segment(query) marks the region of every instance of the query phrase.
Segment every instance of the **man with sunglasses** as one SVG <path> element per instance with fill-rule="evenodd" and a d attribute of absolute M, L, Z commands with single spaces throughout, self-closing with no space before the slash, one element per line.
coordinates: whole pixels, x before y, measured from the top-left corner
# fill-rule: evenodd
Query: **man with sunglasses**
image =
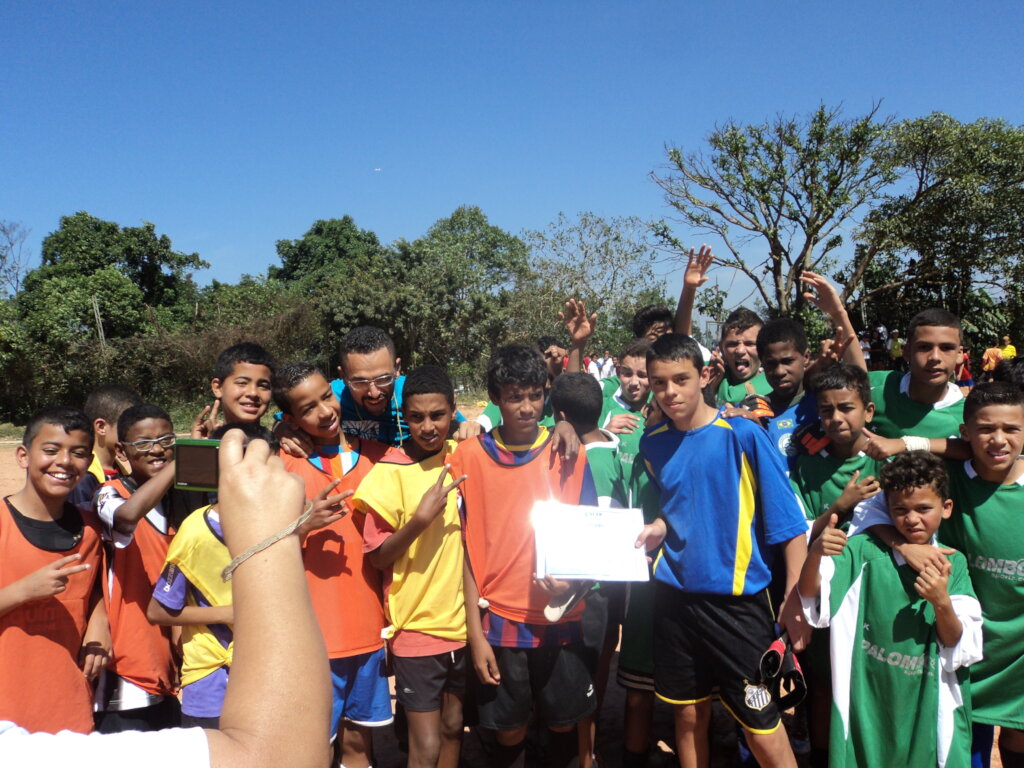
<path fill-rule="evenodd" d="M 332 381 L 331 386 L 341 405 L 342 430 L 347 434 L 379 441 L 388 445 L 400 445 L 409 435 L 409 429 L 402 416 L 402 395 L 405 377 L 399 374 L 400 363 L 393 340 L 384 330 L 371 326 L 361 326 L 351 330 L 342 340 L 340 348 L 339 378 Z M 282 421 L 274 427 L 283 449 L 293 456 L 308 456 L 312 447 L 307 436 L 293 429 Z M 461 414 L 456 413 L 457 439 L 462 440 L 479 434 L 481 430 L 479 423 L 467 421 Z"/>

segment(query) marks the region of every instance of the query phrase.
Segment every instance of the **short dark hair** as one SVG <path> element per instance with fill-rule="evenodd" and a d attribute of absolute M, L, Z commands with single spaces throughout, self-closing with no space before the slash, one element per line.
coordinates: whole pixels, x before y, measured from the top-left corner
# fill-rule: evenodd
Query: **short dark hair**
<path fill-rule="evenodd" d="M 68 434 L 73 431 L 84 431 L 88 436 L 91 444 L 94 439 L 94 431 L 92 422 L 84 412 L 76 408 L 65 406 L 51 406 L 39 410 L 32 415 L 26 425 L 22 440 L 23 445 L 30 448 L 32 443 L 44 425 L 53 425 L 61 427 Z"/>
<path fill-rule="evenodd" d="M 731 312 L 727 317 L 720 331 L 720 339 L 723 340 L 729 332 L 734 330 L 741 333 L 750 328 L 764 325 L 763 321 L 756 313 L 749 309 L 741 306 Z"/>
<path fill-rule="evenodd" d="M 128 408 L 142 403 L 143 399 L 136 391 L 129 387 L 119 384 L 104 384 L 92 390 L 86 398 L 84 411 L 92 423 L 101 418 L 109 424 L 115 424 L 123 411 Z"/>
<path fill-rule="evenodd" d="M 274 376 L 272 382 L 272 397 L 276 406 L 284 413 L 291 413 L 288 393 L 303 381 L 313 375 L 321 372 L 316 366 L 308 362 L 301 361 L 285 364 Z"/>
<path fill-rule="evenodd" d="M 567 420 L 575 428 L 597 428 L 603 405 L 603 396 L 601 386 L 591 374 L 580 372 L 573 372 L 557 376 L 552 385 L 550 395 L 551 406 L 556 413 L 564 412 Z"/>
<path fill-rule="evenodd" d="M 644 338 L 639 338 L 631 341 L 623 348 L 618 357 L 620 362 L 627 357 L 637 357 L 646 358 L 647 352 L 650 348 L 652 342 L 648 339 Z"/>
<path fill-rule="evenodd" d="M 632 322 L 632 330 L 634 338 L 642 338 L 653 325 L 660 323 L 666 323 L 671 327 L 674 322 L 674 314 L 668 307 L 656 305 L 646 305 L 637 311 L 634 315 Z"/>
<path fill-rule="evenodd" d="M 898 454 L 881 467 L 879 481 L 887 499 L 890 493 L 930 486 L 943 501 L 949 499 L 948 486 L 948 477 L 942 460 L 928 451 L 917 450 Z"/>
<path fill-rule="evenodd" d="M 542 353 L 552 346 L 562 347 L 562 345 L 554 336 L 542 336 L 537 339 L 537 348 Z"/>
<path fill-rule="evenodd" d="M 271 452 L 275 454 L 279 451 L 280 447 L 279 441 L 276 435 L 269 429 L 257 423 L 249 422 L 231 422 L 219 426 L 212 431 L 210 435 L 211 439 L 220 440 L 231 429 L 241 429 L 248 439 L 246 442 L 256 439 L 260 439 L 265 441 L 269 444 Z"/>
<path fill-rule="evenodd" d="M 393 359 L 397 356 L 396 346 L 390 335 L 381 328 L 374 326 L 359 326 L 352 329 L 342 338 L 339 349 L 340 361 L 343 367 L 346 357 L 350 354 L 369 354 L 381 349 L 387 349 Z"/>
<path fill-rule="evenodd" d="M 846 389 L 855 392 L 865 406 L 872 402 L 870 381 L 867 372 L 860 368 L 843 362 L 836 362 L 813 376 L 809 388 L 816 394 L 826 391 Z"/>
<path fill-rule="evenodd" d="M 1011 383 L 1019 388 L 1024 389 L 1024 355 L 1019 355 L 1011 359 L 1000 359 L 992 373 L 993 380 Z"/>
<path fill-rule="evenodd" d="M 444 396 L 449 405 L 454 408 L 455 404 L 454 388 L 450 377 L 442 368 L 432 365 L 423 365 L 411 370 L 406 376 L 402 391 L 403 403 L 403 410 L 409 398 L 416 395 L 437 394 Z"/>
<path fill-rule="evenodd" d="M 499 399 L 502 387 L 509 384 L 518 386 L 543 388 L 548 380 L 548 372 L 543 357 L 536 349 L 520 345 L 507 345 L 496 350 L 489 362 L 487 372 L 487 387 L 489 395 L 494 402 Z"/>
<path fill-rule="evenodd" d="M 275 370 L 275 364 L 273 359 L 264 347 L 252 342 L 242 342 L 223 350 L 218 356 L 214 367 L 213 378 L 222 381 L 229 377 L 238 363 L 248 363 L 254 365 L 261 365 L 267 367 L 273 377 Z"/>
<path fill-rule="evenodd" d="M 970 392 L 964 402 L 963 417 L 965 423 L 970 419 L 982 408 L 993 405 L 1007 405 L 1024 407 L 1024 390 L 1010 382 L 1002 381 L 993 381 L 975 386 Z"/>
<path fill-rule="evenodd" d="M 651 363 L 657 360 L 666 361 L 673 361 L 690 360 L 699 373 L 704 367 L 704 359 L 699 345 L 692 337 L 682 334 L 670 333 L 664 335 L 652 342 L 646 354 L 646 359 L 648 366 L 648 376 Z"/>
<path fill-rule="evenodd" d="M 156 405 L 147 403 L 142 403 L 128 408 L 119 416 L 117 423 L 118 439 L 123 442 L 130 428 L 140 421 L 147 419 L 163 419 L 171 423 L 171 418 L 166 410 Z"/>
<path fill-rule="evenodd" d="M 769 321 L 763 325 L 757 335 L 756 346 L 759 356 L 763 358 L 766 354 L 767 347 L 771 344 L 789 342 L 799 354 L 806 354 L 808 347 L 806 332 L 802 323 L 792 318 L 776 318 Z"/>
<path fill-rule="evenodd" d="M 929 308 L 918 313 L 910 320 L 907 330 L 907 339 L 912 342 L 917 328 L 923 326 L 929 326 L 946 327 L 956 329 L 960 336 L 962 332 L 960 320 L 958 316 L 942 308 Z"/>

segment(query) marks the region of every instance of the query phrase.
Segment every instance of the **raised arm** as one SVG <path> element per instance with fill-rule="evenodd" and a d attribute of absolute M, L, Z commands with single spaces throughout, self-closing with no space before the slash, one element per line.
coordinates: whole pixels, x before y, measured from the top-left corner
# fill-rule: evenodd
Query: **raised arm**
<path fill-rule="evenodd" d="M 805 270 L 801 275 L 801 282 L 814 290 L 803 293 L 804 297 L 830 318 L 837 331 L 837 339 L 839 339 L 838 330 L 842 330 L 841 341 L 845 341 L 846 346 L 842 356 L 843 361 L 867 371 L 867 365 L 856 339 L 856 333 L 848 314 L 836 289 L 824 276 Z"/>
<path fill-rule="evenodd" d="M 712 249 L 703 243 L 698 253 L 691 247 L 689 253 L 673 327 L 673 332 L 692 336 L 692 316 L 697 291 L 708 279 L 706 274 L 713 261 Z"/>
<path fill-rule="evenodd" d="M 171 460 L 166 464 L 148 481 L 139 486 L 133 494 L 115 509 L 113 524 L 115 529 L 121 534 L 132 534 L 139 523 L 146 514 L 157 506 L 173 485 L 175 476 L 175 461 Z"/>
<path fill-rule="evenodd" d="M 563 312 L 558 313 L 560 319 L 565 325 L 571 341 L 567 372 L 581 372 L 582 364 L 584 350 L 594 332 L 596 326 L 597 314 L 587 315 L 584 301 L 575 299 L 568 299 L 565 303 Z"/>

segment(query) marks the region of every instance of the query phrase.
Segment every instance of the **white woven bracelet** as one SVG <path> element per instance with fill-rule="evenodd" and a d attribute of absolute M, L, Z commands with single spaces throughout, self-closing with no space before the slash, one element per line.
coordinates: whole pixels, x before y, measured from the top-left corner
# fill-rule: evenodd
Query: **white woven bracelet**
<path fill-rule="evenodd" d="M 313 512 L 313 501 L 307 501 L 304 511 L 298 518 L 276 534 L 249 548 L 231 561 L 229 565 L 222 570 L 221 579 L 225 582 L 230 580 L 235 569 L 246 560 L 295 532 L 302 523 L 309 519 Z"/>
<path fill-rule="evenodd" d="M 925 437 L 913 436 L 904 436 L 901 438 L 908 452 L 917 450 L 924 451 L 930 451 L 931 447 L 930 439 Z"/>

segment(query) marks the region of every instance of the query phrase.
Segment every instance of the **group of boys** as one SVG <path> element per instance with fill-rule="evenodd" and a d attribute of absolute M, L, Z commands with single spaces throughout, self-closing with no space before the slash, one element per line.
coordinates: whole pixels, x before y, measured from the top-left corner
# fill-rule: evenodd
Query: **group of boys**
<path fill-rule="evenodd" d="M 336 762 L 349 768 L 371 765 L 373 730 L 393 722 L 389 673 L 405 727 L 410 766 L 458 766 L 464 723 L 477 724 L 488 766 L 521 766 L 538 754 L 546 766 L 595 765 L 596 720 L 617 646 L 617 681 L 627 689 L 621 765 L 647 765 L 655 698 L 673 706 L 677 757 L 682 766 L 709 765 L 712 700 L 718 699 L 742 729 L 741 753 L 765 766 L 796 766 L 795 752 L 782 722 L 777 677 L 762 670 L 762 656 L 782 633 L 782 655 L 806 674 L 811 765 L 958 765 L 986 761 L 996 725 L 1005 768 L 1024 765 L 1024 628 L 1017 609 L 1024 594 L 1019 512 L 1024 488 L 1024 389 L 1007 381 L 977 386 L 966 397 L 951 380 L 961 352 L 960 320 L 942 309 L 925 310 L 910 322 L 903 351 L 909 370 L 868 372 L 852 325 L 834 288 L 818 274 L 803 273 L 807 299 L 830 318 L 836 333 L 813 359 L 802 324 L 738 309 L 725 321 L 714 353 L 690 338 L 693 301 L 713 257 L 704 247 L 691 255 L 678 308 L 644 307 L 612 376 L 597 381 L 583 363 L 597 317 L 571 299 L 561 314 L 571 345 L 504 346 L 492 353 L 487 370 L 488 409 L 474 422 L 458 414 L 452 382 L 442 369 L 424 365 L 402 376 L 394 343 L 381 328 L 356 327 L 342 341 L 338 379 L 303 361 L 278 367 L 261 346 L 243 342 L 220 353 L 210 385 L 216 402 L 192 423 L 191 437 L 216 439 L 232 426 L 269 443 L 306 486 L 307 510 L 299 529 L 308 587 L 329 659 Z M 35 731 L 115 731 L 218 725 L 234 653 L 232 598 L 216 494 L 176 488 L 175 431 L 168 413 L 118 384 L 94 390 L 83 409 L 49 407 L 31 418 L 16 454 L 27 481 L 0 509 L 0 717 Z M 536 501 L 641 508 L 645 523 L 634 544 L 649 553 L 651 580 L 629 584 L 573 582 L 536 572 L 531 514 Z M 262 426 L 272 399 L 281 415 Z"/>

